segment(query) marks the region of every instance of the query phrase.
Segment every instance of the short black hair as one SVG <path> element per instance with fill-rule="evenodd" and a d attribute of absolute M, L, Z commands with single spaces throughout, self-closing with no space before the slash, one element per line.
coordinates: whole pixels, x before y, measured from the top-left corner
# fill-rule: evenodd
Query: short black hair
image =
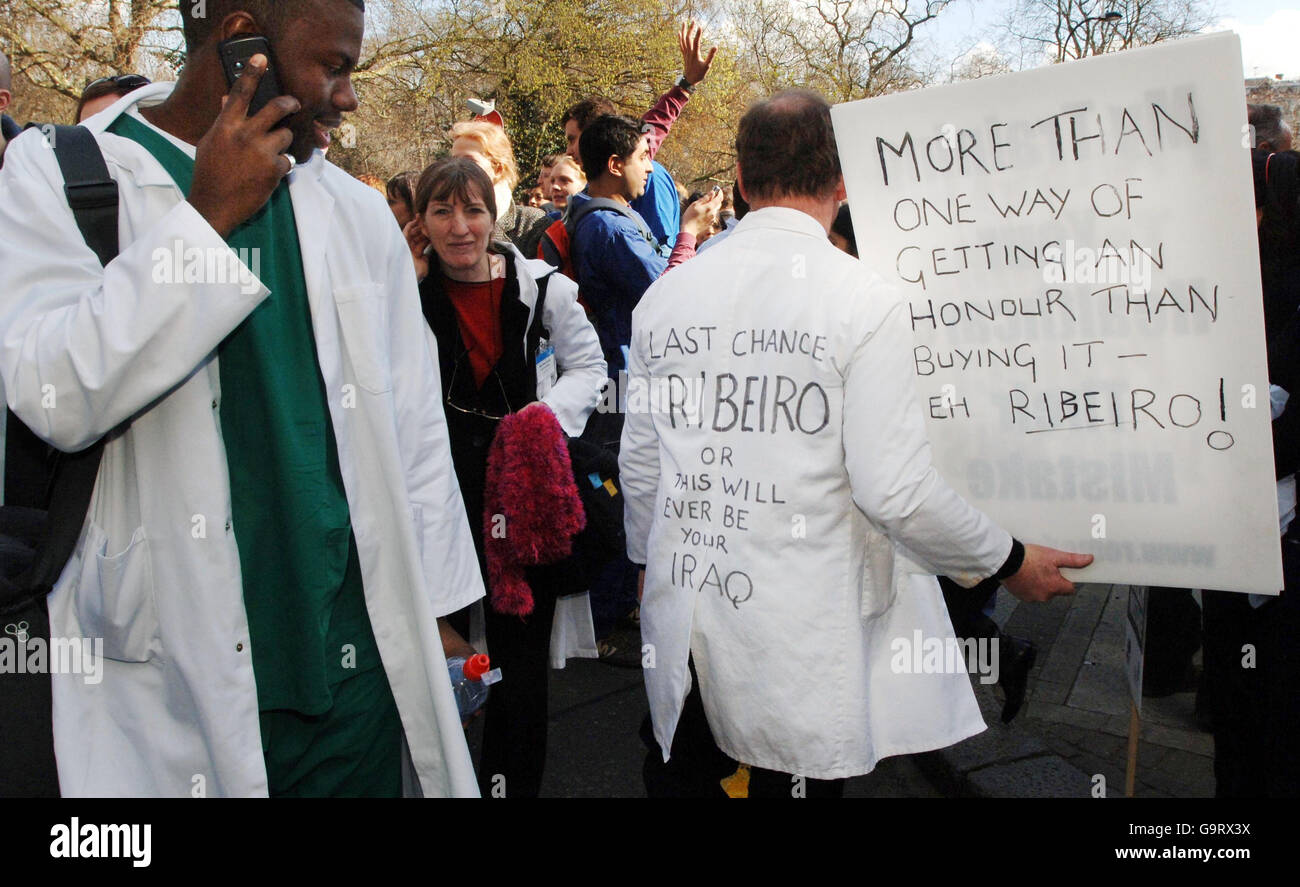
<path fill-rule="evenodd" d="M 415 213 L 422 217 L 431 202 L 448 200 L 452 196 L 463 204 L 470 204 L 476 199 L 482 200 L 487 207 L 495 224 L 497 211 L 493 182 L 478 164 L 466 157 L 445 157 L 433 163 L 422 172 L 415 189 Z"/>
<path fill-rule="evenodd" d="M 567 109 L 560 122 L 561 127 L 571 119 L 575 121 L 579 131 L 585 130 L 588 125 L 599 116 L 617 114 L 616 106 L 608 99 L 596 97 L 581 100 Z"/>
<path fill-rule="evenodd" d="M 753 104 L 740 121 L 736 145 L 742 180 L 749 200 L 787 196 L 823 197 L 835 188 L 841 178 L 841 167 L 830 115 L 830 106 L 823 97 L 811 91 L 789 90 Z"/>
<path fill-rule="evenodd" d="M 194 52 L 206 42 L 226 16 L 239 11 L 249 12 L 265 29 L 264 36 L 273 37 L 286 19 L 287 15 L 303 4 L 303 0 L 207 0 L 201 3 L 194 0 L 178 0 L 178 7 L 182 17 L 184 34 L 187 52 Z M 347 0 L 364 12 L 364 0 Z"/>
<path fill-rule="evenodd" d="M 579 142 L 579 151 L 585 172 L 589 180 L 595 180 L 605 172 L 607 161 L 612 157 L 626 158 L 634 152 L 644 133 L 642 122 L 620 115 L 607 114 L 595 118 L 582 132 Z"/>

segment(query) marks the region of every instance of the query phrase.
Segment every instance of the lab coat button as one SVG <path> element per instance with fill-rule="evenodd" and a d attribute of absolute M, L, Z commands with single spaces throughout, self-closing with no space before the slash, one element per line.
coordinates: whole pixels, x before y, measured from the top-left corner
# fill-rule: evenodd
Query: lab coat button
<path fill-rule="evenodd" d="M 219 404 L 217 399 L 213 398 L 211 405 L 214 410 L 218 409 Z"/>
<path fill-rule="evenodd" d="M 231 530 L 232 524 L 231 520 L 227 519 L 225 523 L 225 529 L 228 533 Z"/>
<path fill-rule="evenodd" d="M 242 652 L 245 646 L 241 643 L 237 643 L 236 647 L 236 651 L 238 652 Z"/>

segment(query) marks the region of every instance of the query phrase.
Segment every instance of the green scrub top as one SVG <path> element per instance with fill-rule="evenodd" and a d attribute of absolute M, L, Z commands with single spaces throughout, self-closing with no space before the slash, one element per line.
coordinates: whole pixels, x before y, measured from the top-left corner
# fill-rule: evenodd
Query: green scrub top
<path fill-rule="evenodd" d="M 228 235 L 226 243 L 253 267 L 271 294 L 218 346 L 221 392 L 219 412 L 230 477 L 233 529 L 239 553 L 260 710 L 287 710 L 314 717 L 332 708 L 335 687 L 348 678 L 381 665 L 366 607 L 350 516 L 339 467 L 337 448 L 316 352 L 298 236 L 287 182 L 281 181 L 264 207 Z M 123 113 L 108 130 L 139 143 L 157 159 L 187 196 L 192 182 L 194 160 L 150 127 Z"/>

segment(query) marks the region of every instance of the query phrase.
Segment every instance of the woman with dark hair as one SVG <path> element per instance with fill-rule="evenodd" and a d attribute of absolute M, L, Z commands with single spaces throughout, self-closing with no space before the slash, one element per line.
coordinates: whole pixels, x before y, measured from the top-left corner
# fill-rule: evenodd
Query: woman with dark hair
<path fill-rule="evenodd" d="M 499 794 L 501 776 L 509 797 L 537 796 L 545 760 L 550 636 L 558 596 L 576 591 L 562 565 L 520 566 L 507 583 L 500 558 L 502 544 L 522 545 L 528 522 L 507 516 L 513 505 L 540 516 L 541 537 L 565 520 L 564 503 L 578 499 L 564 437 L 580 435 L 605 383 L 606 370 L 597 334 L 577 301 L 577 285 L 543 261 L 526 259 L 512 244 L 492 241 L 498 213 L 491 179 L 472 159 L 451 156 L 423 171 L 415 189 L 416 225 L 409 229 L 423 312 L 436 340 L 453 461 L 490 597 L 484 605 L 484 632 L 493 664 L 503 670 L 503 681 L 493 686 L 487 705 L 479 779 L 484 795 Z M 450 618 L 452 626 L 466 635 L 469 617 L 467 611 Z M 555 540 L 538 538 L 526 544 L 546 545 Z M 559 448 L 559 460 L 542 463 Z"/>
<path fill-rule="evenodd" d="M 414 198 L 414 190 L 420 174 L 416 171 L 406 171 L 395 175 L 386 182 L 386 195 L 389 207 L 393 213 L 400 227 L 404 230 L 415 219 Z"/>
<path fill-rule="evenodd" d="M 152 82 L 142 75 L 128 74 L 101 78 L 93 81 L 86 86 L 79 100 L 74 119 L 74 123 L 80 123 L 87 118 L 112 105 L 120 98 L 135 90 Z"/>

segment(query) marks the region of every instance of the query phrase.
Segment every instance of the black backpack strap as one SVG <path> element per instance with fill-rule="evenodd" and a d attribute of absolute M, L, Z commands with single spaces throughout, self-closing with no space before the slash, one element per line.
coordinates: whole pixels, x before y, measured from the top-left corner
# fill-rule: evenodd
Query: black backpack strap
<path fill-rule="evenodd" d="M 94 135 L 85 126 L 54 126 L 53 147 L 65 182 L 64 191 L 84 240 L 96 254 L 102 264 L 106 265 L 117 255 L 119 248 L 118 219 L 118 185 L 111 177 Z"/>
<path fill-rule="evenodd" d="M 550 331 L 545 327 L 543 317 L 548 283 L 551 273 L 535 280 L 537 291 L 532 321 L 526 334 L 526 342 L 527 354 L 530 360 L 534 358 L 541 338 L 550 338 Z"/>
<path fill-rule="evenodd" d="M 617 212 L 635 223 L 642 237 L 657 249 L 660 245 L 658 240 L 646 226 L 643 220 L 629 207 L 618 201 L 608 198 L 591 198 L 583 204 L 574 212 L 566 223 L 571 239 L 576 229 L 579 221 L 595 211 L 610 211 Z"/>
<path fill-rule="evenodd" d="M 106 266 L 118 254 L 118 191 L 93 134 L 82 126 L 55 126 L 52 143 L 65 183 L 65 194 L 84 239 Z M 73 553 L 88 511 L 105 443 L 102 438 L 78 453 L 59 453 L 51 485 L 47 535 L 31 567 L 14 581 L 14 585 L 27 589 L 27 600 L 48 594 Z"/>
<path fill-rule="evenodd" d="M 564 218 L 566 229 L 569 236 L 569 246 L 570 260 L 576 277 L 578 271 L 576 230 L 580 221 L 593 213 L 600 211 L 608 211 L 617 212 L 635 223 L 642 237 L 657 253 L 660 249 L 660 242 L 646 226 L 643 219 L 628 206 L 609 198 L 590 198 L 572 213 L 566 211 Z"/>

